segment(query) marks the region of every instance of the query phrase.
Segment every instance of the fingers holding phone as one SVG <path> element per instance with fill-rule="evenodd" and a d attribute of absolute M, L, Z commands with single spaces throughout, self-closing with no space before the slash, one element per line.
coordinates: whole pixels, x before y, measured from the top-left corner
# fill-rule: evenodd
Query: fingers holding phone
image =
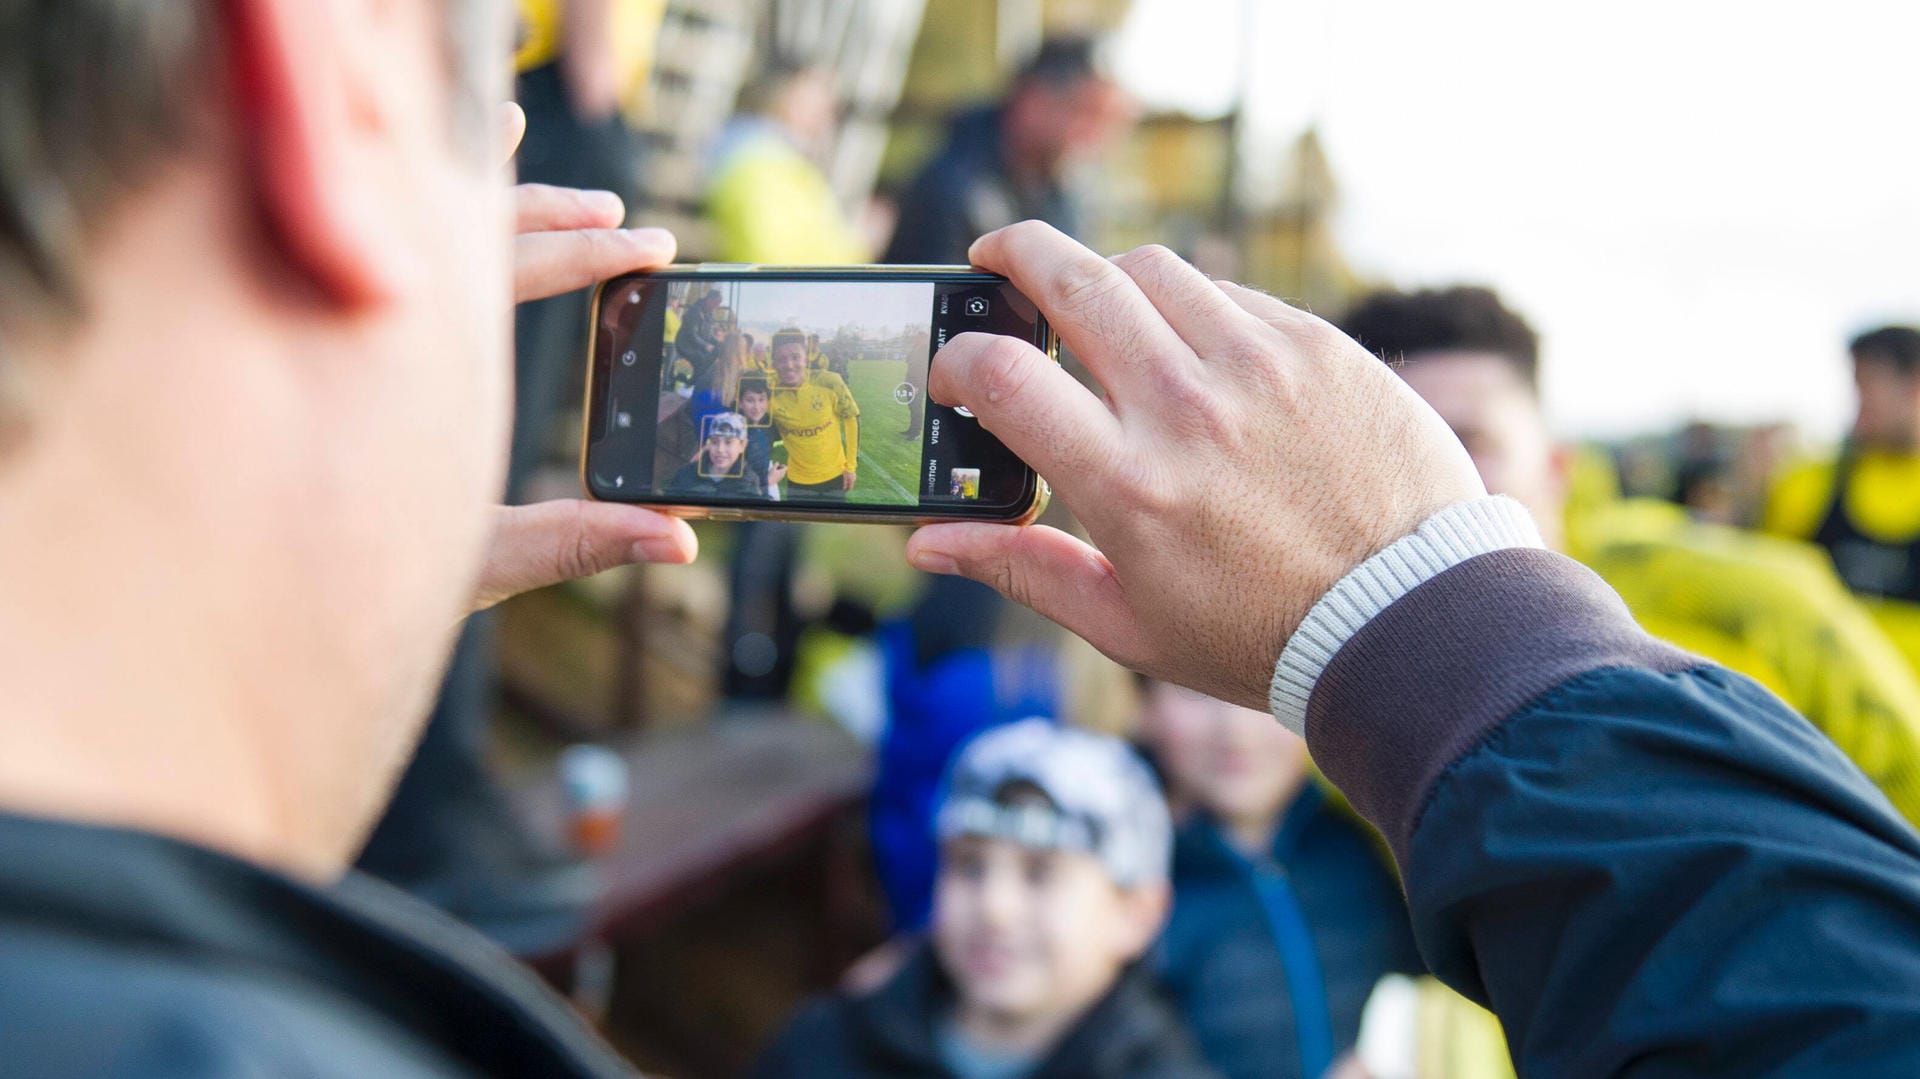
<path fill-rule="evenodd" d="M 932 358 L 941 345 L 962 332 L 1007 337 L 1051 361 L 1052 336 L 1038 309 L 1003 278 L 967 269 L 680 267 L 608 280 L 597 293 L 583 431 L 583 484 L 593 498 L 652 506 L 678 515 L 915 522 L 946 519 L 1024 522 L 1037 515 L 1046 495 L 1041 479 L 970 413 L 926 403 Z M 721 419 L 739 434 L 739 475 L 683 466 L 718 451 L 726 461 L 737 460 L 731 443 L 713 446 L 711 425 Z M 876 429 L 906 438 L 860 438 Z"/>
<path fill-rule="evenodd" d="M 1106 260 L 1044 225 L 1025 222 L 985 238 L 975 247 L 975 258 L 1034 293 L 1047 320 L 1087 363 L 1109 396 L 1105 402 L 1016 343 L 964 336 L 951 342 L 935 363 L 935 399 L 967 408 L 1053 483 L 1094 541 L 1090 547 L 1062 534 L 1045 539 L 975 526 L 935 525 L 918 533 L 908 552 L 917 567 L 972 576 L 1066 625 L 1123 662 L 1248 706 L 1263 707 L 1277 653 L 1313 603 L 1347 571 L 1446 506 L 1484 493 L 1471 462 L 1446 426 L 1381 363 L 1329 324 L 1265 296 L 1216 283 L 1157 249 Z"/>

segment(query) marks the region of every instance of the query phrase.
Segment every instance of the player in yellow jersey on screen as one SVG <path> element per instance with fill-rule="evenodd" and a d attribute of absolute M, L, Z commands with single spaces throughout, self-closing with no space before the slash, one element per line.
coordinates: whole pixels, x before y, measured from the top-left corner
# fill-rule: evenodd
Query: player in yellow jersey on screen
<path fill-rule="evenodd" d="M 771 414 L 788 454 L 787 498 L 844 500 L 856 483 L 859 408 L 843 378 L 829 371 L 810 370 L 806 334 L 789 328 L 774 335 L 771 352 L 777 382 L 772 397 Z"/>

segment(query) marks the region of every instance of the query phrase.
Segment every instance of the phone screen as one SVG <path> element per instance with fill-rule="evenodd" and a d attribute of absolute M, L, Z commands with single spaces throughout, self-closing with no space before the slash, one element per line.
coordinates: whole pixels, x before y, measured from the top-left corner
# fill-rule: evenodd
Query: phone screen
<path fill-rule="evenodd" d="M 1036 481 L 1030 470 L 964 410 L 934 404 L 926 395 L 931 358 L 950 337 L 970 330 L 1007 334 L 1046 348 L 1046 330 L 1035 306 L 1001 277 L 974 272 L 926 272 L 913 276 L 883 270 L 829 274 L 821 271 L 663 272 L 614 279 L 600 291 L 588 405 L 585 476 L 591 494 L 601 499 L 701 507 L 788 508 L 882 514 L 919 510 L 939 515 L 991 517 L 1014 515 L 1033 501 Z"/>

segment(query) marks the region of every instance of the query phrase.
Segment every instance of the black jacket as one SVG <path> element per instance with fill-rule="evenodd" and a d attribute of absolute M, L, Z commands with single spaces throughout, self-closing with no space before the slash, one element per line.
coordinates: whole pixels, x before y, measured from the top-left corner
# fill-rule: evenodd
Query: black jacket
<path fill-rule="evenodd" d="M 882 261 L 888 263 L 929 264 L 965 264 L 970 243 L 985 233 L 1027 218 L 1044 220 L 1072 237 L 1079 235 L 1081 214 L 1077 199 L 1059 183 L 1046 183 L 1038 187 L 1022 186 L 1012 180 L 1005 160 L 1001 130 L 1003 113 L 998 107 L 964 111 L 951 122 L 947 143 L 924 167 L 899 201 L 899 221 Z"/>
<path fill-rule="evenodd" d="M 149 834 L 0 814 L 0 1077 L 223 1079 L 229 1077 L 414 1079 L 486 1076 L 580 1079 L 634 1074 L 581 1023 L 565 1003 L 478 936 L 384 885 L 356 875 L 333 888 L 316 889 L 210 851 Z"/>
<path fill-rule="evenodd" d="M 809 1005 L 794 1021 L 758 1065 L 755 1079 L 948 1079 L 936 1049 L 934 1030 L 952 992 L 928 948 L 922 948 L 893 979 L 869 996 L 837 996 Z M 1155 983 L 1139 969 L 1133 969 L 1081 1019 L 1028 1079 L 1215 1079 L 1172 1010 L 1157 997 Z"/>

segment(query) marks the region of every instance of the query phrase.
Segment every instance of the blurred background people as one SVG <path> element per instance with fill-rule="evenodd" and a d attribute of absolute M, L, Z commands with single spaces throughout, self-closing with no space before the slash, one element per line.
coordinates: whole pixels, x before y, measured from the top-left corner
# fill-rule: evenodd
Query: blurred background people
<path fill-rule="evenodd" d="M 1160 772 L 1179 820 L 1174 847 L 1172 916 L 1157 949 L 1155 967 L 1210 1063 L 1229 1079 L 1318 1079 L 1355 1050 L 1365 1007 L 1379 980 L 1388 973 L 1423 973 L 1397 879 L 1378 835 L 1314 779 L 1303 742 L 1265 714 L 1221 702 L 1166 683 L 1145 681 L 1136 734 Z"/>
<path fill-rule="evenodd" d="M 966 264 L 969 244 L 987 231 L 1025 218 L 1043 219 L 1071 235 L 1083 232 L 1085 214 L 1074 171 L 1104 149 L 1132 120 L 1132 105 L 1104 65 L 1101 44 L 1093 37 L 1063 36 L 1044 41 L 1015 74 L 999 103 L 963 110 L 950 120 L 944 146 L 925 163 L 900 198 L 898 223 L 882 261 L 911 264 Z M 1049 681 L 1035 674 L 1051 663 L 1028 650 L 1002 651 L 996 648 L 1007 606 L 993 590 L 960 577 L 925 577 L 916 607 L 881 638 L 888 681 L 888 722 L 882 733 L 872 821 L 878 861 L 897 930 L 923 924 L 930 899 L 932 851 L 926 828 L 935 780 L 949 753 L 973 735 L 1018 714 L 1058 715 L 1056 695 L 1019 689 Z M 914 396 L 903 436 L 918 436 L 924 421 L 925 393 Z"/>
<path fill-rule="evenodd" d="M 1568 482 L 1573 459 L 1549 433 L 1538 395 L 1538 340 L 1530 326 L 1486 288 L 1460 286 L 1411 292 L 1380 290 L 1362 298 L 1339 323 L 1351 336 L 1382 357 L 1447 421 L 1472 456 L 1490 492 L 1510 495 L 1529 507 L 1546 537 L 1599 573 L 1622 597 L 1648 631 L 1748 675 L 1778 693 L 1846 751 L 1910 821 L 1920 821 L 1920 685 L 1891 642 L 1841 584 L 1817 549 L 1797 543 L 1691 522 L 1680 508 L 1650 499 L 1583 506 L 1569 515 Z"/>
<path fill-rule="evenodd" d="M 1828 552 L 1841 579 L 1860 596 L 1916 668 L 1920 671 L 1920 328 L 1892 324 L 1856 336 L 1849 345 L 1858 404 L 1851 431 L 1839 454 L 1830 460 L 1802 463 L 1782 473 L 1768 502 L 1765 526 L 1771 532 L 1813 542 Z"/>
<path fill-rule="evenodd" d="M 736 116 L 722 129 L 711 152 L 704 204 L 715 256 L 719 261 L 798 265 L 864 262 L 872 253 L 843 212 L 819 161 L 837 129 L 838 100 L 831 69 L 783 55 L 769 58 L 741 92 Z"/>
<path fill-rule="evenodd" d="M 707 156 L 703 209 L 715 258 L 721 261 L 799 265 L 862 262 L 872 251 L 844 212 L 820 163 L 838 127 L 839 102 L 832 69 L 778 53 L 766 59 L 740 92 L 736 114 L 719 133 Z M 739 701 L 779 702 L 788 697 L 803 627 L 791 595 L 803 534 L 797 525 L 781 522 L 747 522 L 735 530 L 721 676 L 723 693 Z M 773 381 L 771 345 L 765 358 L 769 384 Z M 750 345 L 745 362 L 757 360 Z"/>
<path fill-rule="evenodd" d="M 1100 43 L 1093 38 L 1061 37 L 1046 41 L 1017 72 L 1001 103 L 963 111 L 952 120 L 945 147 L 924 165 L 900 199 L 898 224 L 882 260 L 891 263 L 965 265 L 968 246 L 980 235 L 1019 220 L 1042 219 L 1072 236 L 1082 234 L 1084 197 L 1074 190 L 1072 171 L 1106 147 L 1131 122 L 1133 105 L 1104 65 Z"/>
<path fill-rule="evenodd" d="M 1215 1073 L 1202 1062 L 1178 1017 L 1161 1002 L 1139 962 L 1166 919 L 1172 827 L 1151 772 L 1122 741 L 1031 719 L 993 729 L 968 744 L 955 761 L 936 815 L 940 852 L 930 939 L 877 991 L 838 995 L 805 1010 L 775 1044 L 754 1074 L 763 1079 L 1012 1079 L 1206 1079 Z"/>

